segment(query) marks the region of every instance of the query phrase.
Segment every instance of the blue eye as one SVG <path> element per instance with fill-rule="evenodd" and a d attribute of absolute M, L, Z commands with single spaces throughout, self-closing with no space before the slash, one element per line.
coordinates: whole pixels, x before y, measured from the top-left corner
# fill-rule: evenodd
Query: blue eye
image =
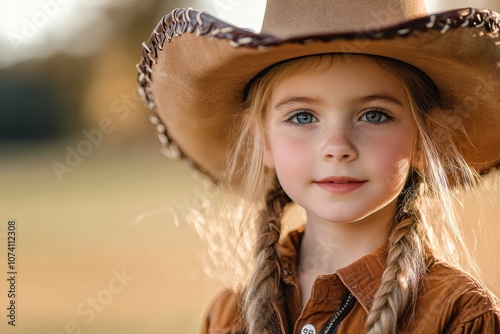
<path fill-rule="evenodd" d="M 362 115 L 361 120 L 365 121 L 369 123 L 373 123 L 377 124 L 384 123 L 390 120 L 391 119 L 389 116 L 382 112 L 377 110 L 371 110 Z"/>
<path fill-rule="evenodd" d="M 286 120 L 286 121 L 300 125 L 304 125 L 312 123 L 317 121 L 316 117 L 314 117 L 311 113 L 302 111 L 294 114 Z"/>

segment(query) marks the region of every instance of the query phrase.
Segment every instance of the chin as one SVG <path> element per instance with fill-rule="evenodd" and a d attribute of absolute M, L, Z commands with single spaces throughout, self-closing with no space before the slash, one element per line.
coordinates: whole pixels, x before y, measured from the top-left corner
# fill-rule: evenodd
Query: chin
<path fill-rule="evenodd" d="M 336 224 L 340 224 L 353 223 L 361 221 L 367 217 L 369 216 L 369 214 L 361 215 L 347 214 L 339 215 L 338 213 L 336 214 L 314 215 L 312 215 L 316 217 L 313 219 L 318 219 L 328 223 Z"/>

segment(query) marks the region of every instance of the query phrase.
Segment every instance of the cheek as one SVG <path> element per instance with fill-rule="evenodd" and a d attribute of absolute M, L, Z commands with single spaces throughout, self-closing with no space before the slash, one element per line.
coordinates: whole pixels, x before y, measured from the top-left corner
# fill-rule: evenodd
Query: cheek
<path fill-rule="evenodd" d="M 400 135 L 402 136 L 396 136 L 376 142 L 372 142 L 371 159 L 373 161 L 374 171 L 383 176 L 383 180 L 388 184 L 391 189 L 397 190 L 402 189 L 407 177 L 411 164 L 414 147 L 413 135 L 408 138 L 408 136 Z"/>
<path fill-rule="evenodd" d="M 278 175 L 289 177 L 298 177 L 308 169 L 307 157 L 310 152 L 310 148 L 305 140 L 299 140 L 289 136 L 278 135 L 273 138 L 270 145 L 270 149 L 276 171 Z"/>

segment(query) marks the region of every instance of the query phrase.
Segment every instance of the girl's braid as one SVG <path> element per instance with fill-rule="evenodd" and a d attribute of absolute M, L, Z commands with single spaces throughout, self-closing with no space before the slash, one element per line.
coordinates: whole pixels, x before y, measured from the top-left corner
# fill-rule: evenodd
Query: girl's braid
<path fill-rule="evenodd" d="M 417 193 L 418 176 L 414 173 L 409 178 L 406 189 L 401 195 L 396 220 L 399 221 L 393 229 L 389 238 L 389 247 L 386 268 L 382 276 L 382 282 L 376 295 L 371 309 L 368 314 L 366 324 L 366 334 L 396 334 L 399 317 L 413 305 L 418 293 L 420 279 L 425 271 L 425 249 L 427 242 L 427 238 L 425 230 L 417 212 L 411 208 L 415 206 Z"/>
<path fill-rule="evenodd" d="M 246 292 L 244 304 L 248 329 L 249 334 L 276 333 L 281 333 L 277 315 L 273 307 L 272 302 L 278 300 L 280 293 L 279 285 L 280 283 L 280 263 L 277 248 L 281 232 L 281 219 L 283 215 L 285 206 L 291 201 L 279 185 L 268 192 L 266 198 L 266 207 L 260 213 L 256 245 L 255 260 L 255 268 L 250 279 Z"/>

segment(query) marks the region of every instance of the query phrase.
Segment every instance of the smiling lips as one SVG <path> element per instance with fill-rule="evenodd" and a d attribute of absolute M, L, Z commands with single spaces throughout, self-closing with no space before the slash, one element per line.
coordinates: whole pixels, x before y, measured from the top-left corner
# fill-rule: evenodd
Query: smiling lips
<path fill-rule="evenodd" d="M 368 181 L 364 180 L 360 180 L 351 177 L 341 176 L 339 177 L 329 177 L 313 182 L 317 185 L 322 189 L 328 192 L 335 194 L 346 194 L 351 192 L 359 188 L 364 185 Z"/>

